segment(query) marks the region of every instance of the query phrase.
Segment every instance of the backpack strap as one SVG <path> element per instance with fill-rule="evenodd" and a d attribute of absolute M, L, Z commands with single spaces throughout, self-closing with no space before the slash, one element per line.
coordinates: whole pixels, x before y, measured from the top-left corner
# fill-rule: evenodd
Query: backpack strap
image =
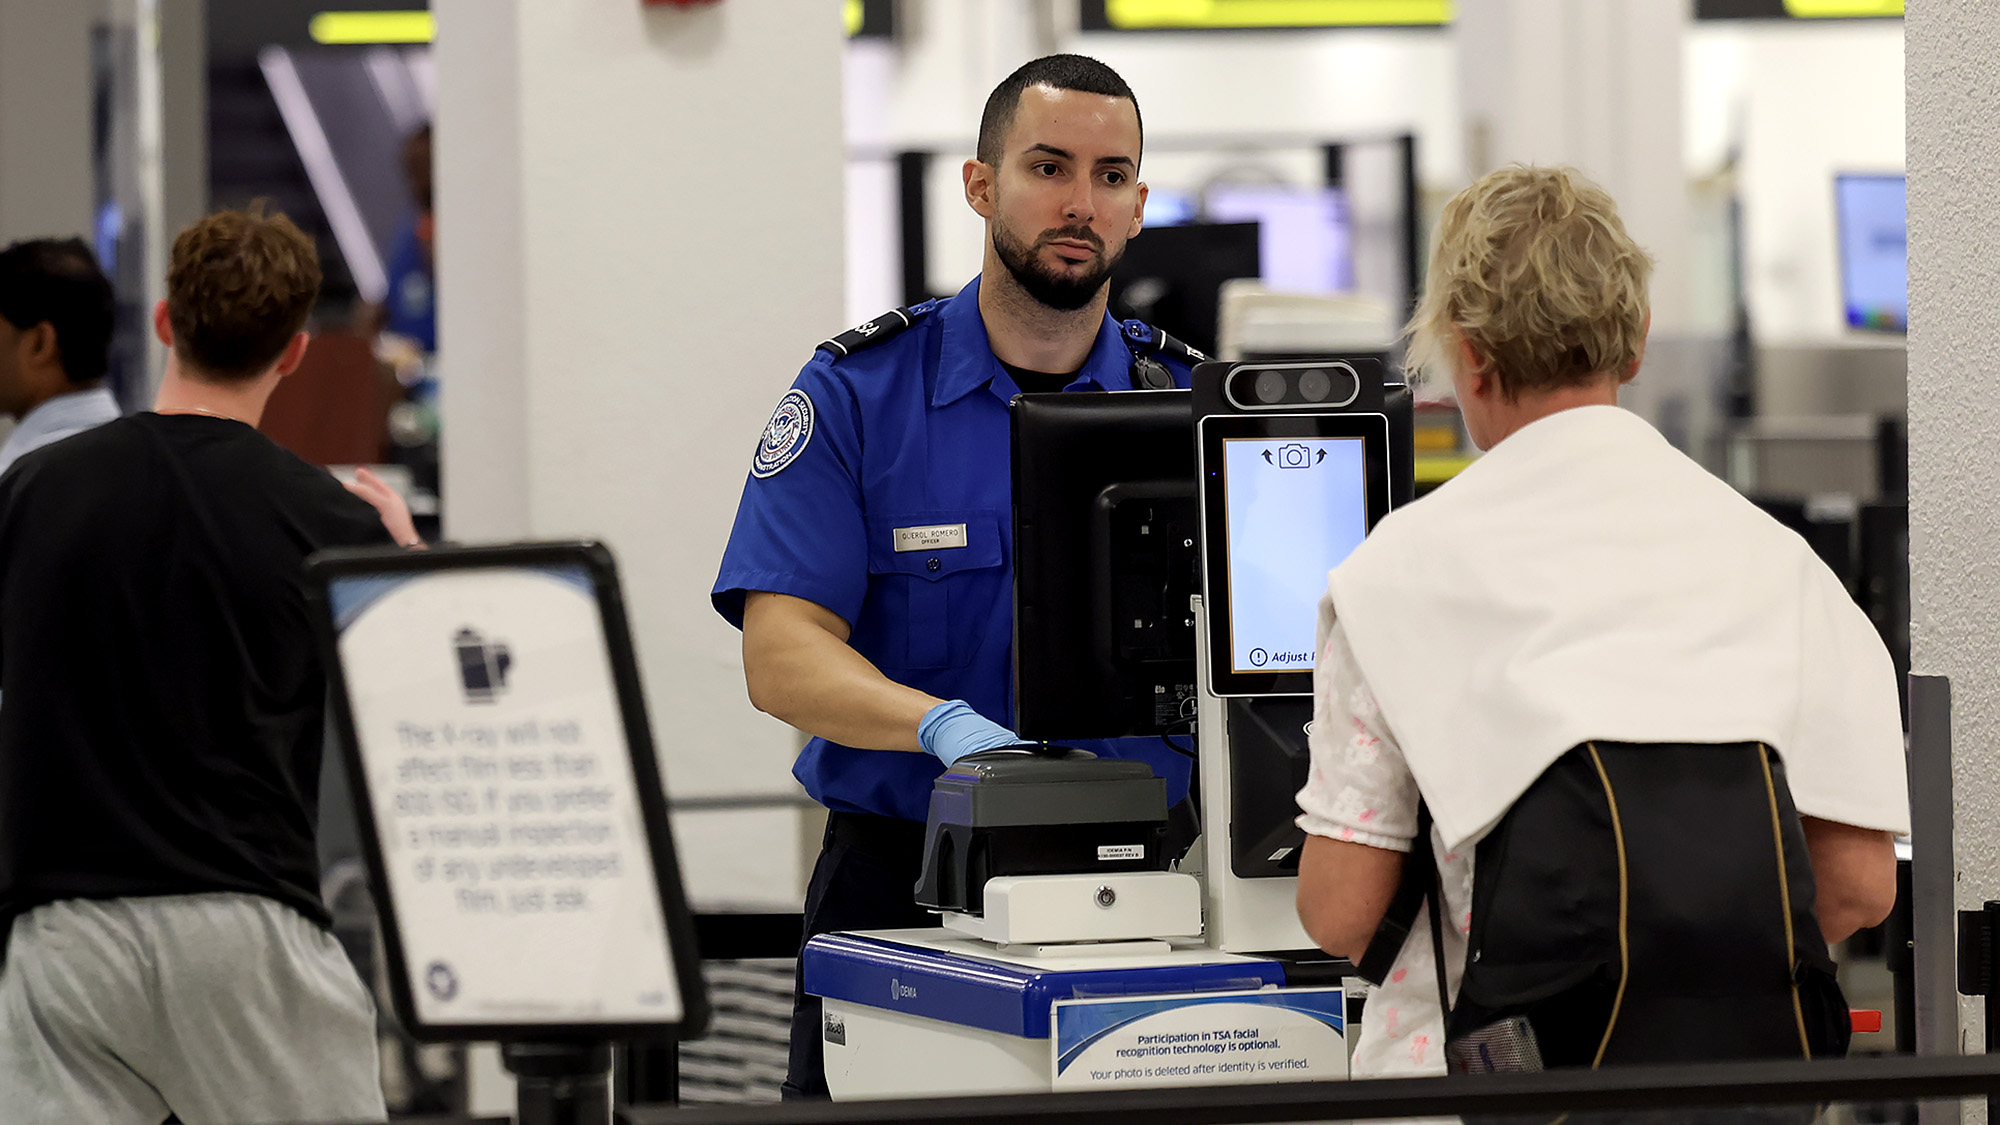
<path fill-rule="evenodd" d="M 1425 904 L 1438 899 L 1438 877 L 1431 839 L 1432 819 L 1427 804 L 1419 801 L 1416 837 L 1405 859 L 1399 884 L 1379 926 L 1357 967 L 1360 977 L 1379 987 L 1387 979 L 1416 922 L 1418 912 Z M 1441 926 L 1437 925 L 1438 912 L 1434 905 L 1431 912 L 1435 943 L 1441 953 Z M 1441 954 L 1438 960 L 1442 994 L 1443 969 Z"/>

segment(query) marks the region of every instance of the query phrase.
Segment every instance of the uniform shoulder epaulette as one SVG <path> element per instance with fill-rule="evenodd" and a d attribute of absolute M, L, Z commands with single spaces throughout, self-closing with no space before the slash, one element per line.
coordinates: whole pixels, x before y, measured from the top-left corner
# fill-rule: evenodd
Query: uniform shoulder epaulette
<path fill-rule="evenodd" d="M 1211 357 L 1160 329 L 1139 320 L 1128 320 L 1121 323 L 1125 334 L 1134 351 L 1146 355 L 1161 355 L 1178 360 L 1191 366 L 1208 361 Z"/>
<path fill-rule="evenodd" d="M 893 338 L 914 325 L 936 307 L 937 300 L 929 300 L 916 305 L 892 310 L 820 343 L 817 348 L 831 353 L 837 358 L 845 357 Z"/>

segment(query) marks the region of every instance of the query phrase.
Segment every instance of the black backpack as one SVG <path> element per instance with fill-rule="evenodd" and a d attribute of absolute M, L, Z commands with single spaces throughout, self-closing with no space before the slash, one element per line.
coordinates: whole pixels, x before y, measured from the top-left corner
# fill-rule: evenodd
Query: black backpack
<path fill-rule="evenodd" d="M 1800 822 L 1778 756 L 1763 744 L 1627 744 L 1594 742 L 1575 747 L 1548 768 L 1477 845 L 1467 962 L 1455 1006 L 1445 989 L 1435 864 L 1430 853 L 1428 812 L 1422 809 L 1417 844 L 1405 865 L 1403 883 L 1360 969 L 1377 984 L 1406 940 L 1418 907 L 1429 901 L 1449 1067 L 1456 1072 L 1738 1059 L 1844 1056 L 1852 1029 L 1813 909 L 1814 885 Z"/>

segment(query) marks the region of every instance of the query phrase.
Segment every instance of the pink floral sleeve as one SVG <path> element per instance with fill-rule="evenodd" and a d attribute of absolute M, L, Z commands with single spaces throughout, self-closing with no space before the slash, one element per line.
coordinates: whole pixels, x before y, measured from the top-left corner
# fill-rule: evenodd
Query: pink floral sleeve
<path fill-rule="evenodd" d="M 1307 784 L 1295 797 L 1302 813 L 1297 822 L 1307 833 L 1397 851 L 1409 851 L 1415 836 L 1418 795 L 1415 782 L 1363 676 L 1327 597 L 1321 600 L 1314 682 L 1314 720 L 1309 732 L 1310 770 Z"/>

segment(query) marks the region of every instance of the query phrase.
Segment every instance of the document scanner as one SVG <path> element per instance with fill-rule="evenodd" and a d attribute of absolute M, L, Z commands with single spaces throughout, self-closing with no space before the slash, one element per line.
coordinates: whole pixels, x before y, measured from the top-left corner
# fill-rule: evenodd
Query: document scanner
<path fill-rule="evenodd" d="M 1200 934 L 1200 888 L 1194 877 L 1171 873 L 1163 845 L 1167 815 L 1166 786 L 1144 761 L 1098 758 L 1085 751 L 1022 747 L 981 752 L 961 759 L 938 779 L 931 795 L 922 872 L 915 890 L 916 903 L 942 913 L 946 928 L 1001 944 L 1134 941 Z"/>

